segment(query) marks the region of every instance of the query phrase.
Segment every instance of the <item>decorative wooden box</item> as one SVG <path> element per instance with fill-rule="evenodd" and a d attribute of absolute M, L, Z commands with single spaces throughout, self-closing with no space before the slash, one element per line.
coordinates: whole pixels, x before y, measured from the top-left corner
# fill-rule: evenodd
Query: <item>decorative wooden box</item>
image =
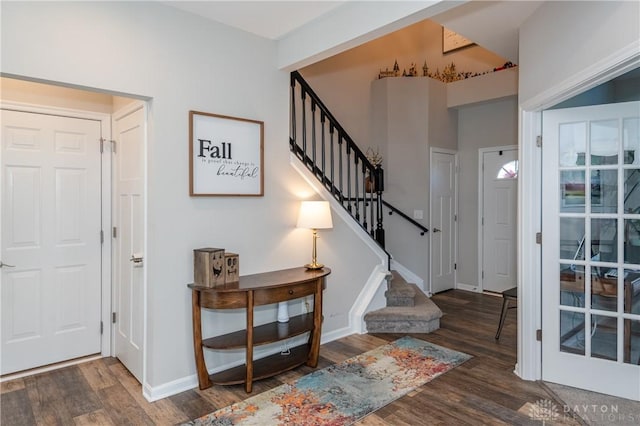
<path fill-rule="evenodd" d="M 239 281 L 239 255 L 234 253 L 225 253 L 224 257 L 225 263 L 225 282 L 228 283 L 235 282 Z"/>
<path fill-rule="evenodd" d="M 225 284 L 225 250 L 220 248 L 201 248 L 199 249 L 194 249 L 194 284 L 199 286 L 212 287 Z"/>

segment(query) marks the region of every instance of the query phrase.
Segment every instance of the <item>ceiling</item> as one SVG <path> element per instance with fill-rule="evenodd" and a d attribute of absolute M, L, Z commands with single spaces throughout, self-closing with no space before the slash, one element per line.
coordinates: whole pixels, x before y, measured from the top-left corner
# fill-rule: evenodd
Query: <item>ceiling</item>
<path fill-rule="evenodd" d="M 334 1 L 312 0 L 264 1 L 231 1 L 201 0 L 199 1 L 163 1 L 168 5 L 269 39 L 281 40 L 293 31 L 302 27 L 321 17 L 328 19 L 333 12 L 338 17 L 340 7 L 357 0 Z M 510 61 L 518 62 L 519 27 L 544 1 L 461 1 L 459 6 L 451 8 L 445 12 L 434 16 L 431 19 Z M 371 7 L 376 7 L 374 0 Z"/>
<path fill-rule="evenodd" d="M 199 15 L 205 18 L 249 32 L 265 38 L 277 40 L 296 29 L 342 5 L 346 1 L 217 1 L 169 1 L 163 3 L 182 10 Z"/>

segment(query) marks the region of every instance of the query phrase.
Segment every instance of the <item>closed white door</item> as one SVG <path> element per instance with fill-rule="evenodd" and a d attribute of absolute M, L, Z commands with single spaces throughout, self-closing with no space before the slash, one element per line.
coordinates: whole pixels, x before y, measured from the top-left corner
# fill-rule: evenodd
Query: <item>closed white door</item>
<path fill-rule="evenodd" d="M 456 241 L 456 183 L 457 169 L 456 154 L 452 152 L 440 151 L 433 149 L 431 153 L 431 164 L 430 219 L 431 271 L 431 292 L 435 293 L 454 288 L 455 284 Z"/>
<path fill-rule="evenodd" d="M 482 233 L 481 250 L 482 259 L 481 284 L 484 291 L 500 292 L 517 286 L 517 200 L 518 150 L 513 148 L 480 151 L 482 155 L 482 192 L 481 196 L 482 208 L 481 229 Z"/>
<path fill-rule="evenodd" d="M 542 376 L 544 380 L 640 401 L 640 102 L 624 103 L 545 111 L 543 115 L 543 143 L 542 306 Z"/>
<path fill-rule="evenodd" d="M 13 111 L 1 110 L 2 142 L 2 245 L 1 250 L 2 340 L 1 375 L 101 352 L 101 160 L 100 145 L 101 125 L 98 121 Z"/>
<path fill-rule="evenodd" d="M 144 338 L 144 181 L 145 123 L 145 109 L 141 104 L 124 112 L 114 114 L 113 129 L 115 140 L 114 164 L 115 188 L 113 220 L 115 229 L 114 235 L 114 307 L 115 317 L 114 349 L 115 355 L 141 383 L 142 382 Z"/>

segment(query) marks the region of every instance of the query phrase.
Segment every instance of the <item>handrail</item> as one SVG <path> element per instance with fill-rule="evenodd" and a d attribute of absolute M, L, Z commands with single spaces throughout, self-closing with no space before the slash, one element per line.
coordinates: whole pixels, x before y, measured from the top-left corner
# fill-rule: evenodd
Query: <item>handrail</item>
<path fill-rule="evenodd" d="M 395 207 L 386 201 L 382 200 L 382 204 L 386 206 L 390 210 L 389 215 L 391 215 L 395 212 L 396 213 L 416 227 L 420 229 L 420 235 L 422 236 L 430 230 L 425 227 Z"/>
<path fill-rule="evenodd" d="M 290 149 L 312 172 L 321 183 L 363 228 L 384 248 L 385 243 L 382 206 L 380 202 L 374 202 L 374 193 L 377 200 L 382 200 L 383 180 L 383 171 L 381 167 L 373 165 L 313 90 L 298 72 L 291 72 L 291 112 Z"/>

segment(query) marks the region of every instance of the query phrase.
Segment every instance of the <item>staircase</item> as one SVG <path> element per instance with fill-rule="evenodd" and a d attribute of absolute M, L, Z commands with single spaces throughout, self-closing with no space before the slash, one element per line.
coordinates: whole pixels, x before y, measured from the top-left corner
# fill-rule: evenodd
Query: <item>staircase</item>
<path fill-rule="evenodd" d="M 381 309 L 367 313 L 364 317 L 368 333 L 427 333 L 437 330 L 440 326 L 440 320 L 442 312 L 415 284 L 407 283 L 396 271 L 392 271 L 388 280 L 388 289 L 385 293 L 387 306 Z"/>
<path fill-rule="evenodd" d="M 400 210 L 383 200 L 384 174 L 381 166 L 374 166 L 346 132 L 313 90 L 298 72 L 294 70 L 291 74 L 291 108 L 290 150 L 348 213 L 387 254 L 390 268 L 392 255 L 385 250 L 385 231 L 383 225 L 384 208 L 390 214 L 397 214 L 417 229 L 421 236 L 429 231 Z M 387 307 L 365 314 L 368 332 L 385 333 L 427 333 L 438 329 L 442 311 L 414 284 L 408 284 L 396 271 L 392 271 L 387 279 Z"/>

